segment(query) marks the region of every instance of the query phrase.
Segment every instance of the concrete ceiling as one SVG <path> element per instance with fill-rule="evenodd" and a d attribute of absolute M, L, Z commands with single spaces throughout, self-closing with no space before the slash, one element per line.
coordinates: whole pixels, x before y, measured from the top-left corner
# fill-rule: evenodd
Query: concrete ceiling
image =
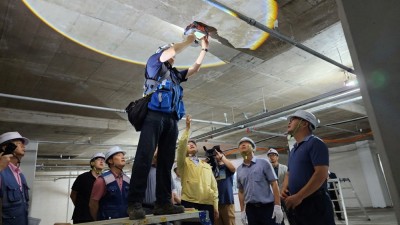
<path fill-rule="evenodd" d="M 165 0 L 161 1 L 113 0 L 64 1 L 58 0 L 29 0 L 21 1 L 5 0 L 0 2 L 0 132 L 17 131 L 31 139 L 39 142 L 38 163 L 50 164 L 51 160 L 70 157 L 85 162 L 94 152 L 105 151 L 112 145 L 120 145 L 128 151 L 128 156 L 134 158 L 139 133 L 135 132 L 126 119 L 126 114 L 117 111 L 125 108 L 130 101 L 139 98 L 142 94 L 144 63 L 149 55 L 159 46 L 165 43 L 182 41 L 182 30 L 194 20 L 201 21 L 217 28 L 220 39 L 211 39 L 210 51 L 200 72 L 184 84 L 186 109 L 194 118 L 192 136 L 210 145 L 221 144 L 224 150 L 234 148 L 237 141 L 244 136 L 251 136 L 261 148 L 275 147 L 283 149 L 288 145 L 284 134 L 287 123 L 284 118 L 298 108 L 311 109 L 321 121 L 321 126 L 315 133 L 328 142 L 328 146 L 339 146 L 359 139 L 372 139 L 371 131 L 360 94 L 356 88 L 343 87 L 346 77 L 355 78 L 352 74 L 345 73 L 342 69 L 285 42 L 271 36 L 257 48 L 257 43 L 265 37 L 265 33 L 203 1 Z M 350 68 L 352 63 L 337 13 L 335 0 L 278 0 L 278 26 L 274 28 L 273 0 L 225 1 L 220 2 L 267 25 L 276 31 Z M 190 47 L 182 54 L 177 57 L 178 66 L 184 67 L 193 63 L 200 49 L 196 47 Z M 86 108 L 81 105 L 97 106 L 103 109 Z M 184 129 L 184 122 L 180 122 L 180 129 Z M 76 105 L 64 105 L 69 102 Z"/>

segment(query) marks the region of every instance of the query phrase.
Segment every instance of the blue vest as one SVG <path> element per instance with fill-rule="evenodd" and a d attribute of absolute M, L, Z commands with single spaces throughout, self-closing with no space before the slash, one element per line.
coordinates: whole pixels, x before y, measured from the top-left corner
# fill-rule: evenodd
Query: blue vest
<path fill-rule="evenodd" d="M 0 172 L 1 180 L 1 185 L 2 203 L 3 207 L 2 214 L 3 225 L 28 225 L 28 215 L 29 189 L 25 178 L 23 174 L 20 174 L 22 187 L 22 192 L 20 187 L 15 178 L 13 173 L 9 167 L 7 167 L 2 171 Z"/>
<path fill-rule="evenodd" d="M 121 191 L 115 178 L 111 171 L 107 171 L 100 176 L 104 178 L 106 186 L 106 193 L 104 197 L 100 200 L 98 216 L 98 220 L 105 220 L 126 217 L 128 216 L 127 212 L 128 206 L 128 200 L 129 186 L 130 178 L 123 173 L 123 180 L 122 191 Z"/>
<path fill-rule="evenodd" d="M 155 89 L 150 101 L 148 104 L 148 108 L 152 110 L 157 111 L 168 113 L 174 113 L 177 119 L 180 120 L 185 114 L 185 109 L 183 101 L 183 89 L 180 85 L 181 80 L 180 82 L 178 74 L 180 72 L 174 68 L 169 68 L 163 63 L 155 78 L 150 78 L 147 73 L 147 68 L 145 74 L 146 80 L 145 84 L 146 88 L 145 94 L 148 94 Z M 161 82 L 162 77 L 165 77 Z"/>

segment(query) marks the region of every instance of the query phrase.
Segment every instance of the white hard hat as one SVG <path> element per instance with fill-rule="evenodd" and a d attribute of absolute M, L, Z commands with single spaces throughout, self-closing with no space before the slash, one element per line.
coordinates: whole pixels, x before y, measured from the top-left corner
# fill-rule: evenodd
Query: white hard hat
<path fill-rule="evenodd" d="M 102 158 L 105 159 L 105 155 L 104 154 L 100 152 L 101 153 L 96 153 L 92 156 L 90 161 L 92 162 L 93 161 L 98 158 Z"/>
<path fill-rule="evenodd" d="M 255 142 L 251 139 L 247 137 L 243 137 L 238 143 L 238 148 L 242 142 L 249 142 L 252 146 L 254 151 L 256 150 L 256 146 Z"/>
<path fill-rule="evenodd" d="M 307 111 L 303 110 L 297 110 L 294 114 L 290 115 L 287 119 L 289 120 L 293 117 L 297 117 L 305 120 L 309 122 L 311 126 L 310 126 L 313 131 L 317 126 L 318 126 L 319 122 L 315 116 L 315 115 Z"/>
<path fill-rule="evenodd" d="M 117 153 L 123 153 L 125 156 L 126 152 L 127 151 L 122 150 L 119 146 L 115 146 L 111 148 L 106 152 L 105 157 L 105 161 L 106 161 L 112 156 Z"/>
<path fill-rule="evenodd" d="M 10 141 L 8 140 L 20 139 L 22 140 L 24 145 L 27 145 L 29 143 L 29 139 L 21 136 L 18 132 L 8 132 L 6 133 L 2 133 L 4 134 L 0 135 L 0 144 L 3 144 L 5 142 Z"/>
<path fill-rule="evenodd" d="M 268 152 L 267 151 L 267 155 L 271 154 L 275 154 L 279 156 L 279 154 L 277 150 L 273 148 L 270 148 Z"/>

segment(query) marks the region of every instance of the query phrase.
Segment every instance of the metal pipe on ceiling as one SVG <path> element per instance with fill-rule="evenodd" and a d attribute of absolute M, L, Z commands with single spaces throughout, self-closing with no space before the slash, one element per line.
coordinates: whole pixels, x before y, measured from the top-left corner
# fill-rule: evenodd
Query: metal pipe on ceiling
<path fill-rule="evenodd" d="M 191 119 L 192 121 L 193 122 L 206 123 L 210 124 L 215 125 L 227 126 L 232 125 L 231 123 L 227 123 L 214 121 L 210 121 L 197 119 Z M 185 116 L 184 118 L 181 119 L 186 120 Z"/>
<path fill-rule="evenodd" d="M 52 104 L 64 105 L 83 108 L 93 109 L 107 111 L 117 112 L 122 113 L 126 113 L 125 109 L 119 109 L 103 107 L 74 103 L 59 101 L 45 99 L 35 98 L 31 97 L 14 95 L 2 93 L 0 93 L 0 97 L 4 97 L 8 98 L 24 100 L 30 101 L 47 103 Z M 215 121 L 211 121 L 196 119 L 192 119 L 193 122 L 205 123 L 224 126 L 231 125 L 230 123 L 226 123 Z"/>
<path fill-rule="evenodd" d="M 90 166 L 86 166 L 74 165 L 47 165 L 49 166 L 43 165 L 36 165 L 36 169 L 53 168 L 73 168 L 78 169 L 76 168 L 81 168 L 85 170 L 90 168 Z"/>
<path fill-rule="evenodd" d="M 356 97 L 348 99 L 338 102 L 333 103 L 329 103 L 313 107 L 308 109 L 309 110 L 312 112 L 316 112 L 331 108 L 337 106 L 344 104 L 346 104 L 359 100 L 363 99 L 361 98 L 363 97 L 359 96 L 357 97 Z M 326 127 L 324 128 L 339 130 L 357 134 L 361 134 L 358 132 L 340 128 L 334 127 L 333 124 L 326 124 L 324 125 L 318 125 L 321 127 Z M 257 125 L 257 127 L 254 127 L 254 129 L 263 127 L 272 123 L 274 123 L 274 120 L 270 120 L 268 121 Z M 349 122 L 354 121 L 359 119 L 360 118 L 356 118 L 351 120 L 347 120 L 344 122 Z M 274 134 L 270 134 L 273 135 L 278 136 L 280 135 Z M 341 123 L 342 122 L 337 122 L 337 124 Z"/>
<path fill-rule="evenodd" d="M 368 118 L 367 116 L 363 116 L 365 117 L 360 117 L 352 119 L 346 120 L 341 121 L 329 124 L 323 125 L 322 127 L 330 128 L 338 130 L 341 130 L 347 132 L 358 134 L 362 133 L 360 132 L 350 131 L 350 130 L 338 128 L 337 127 L 333 127 L 333 125 L 349 123 L 350 122 L 356 121 Z M 277 138 L 281 138 L 283 136 L 281 135 L 275 135 L 272 133 L 273 136 L 268 137 L 254 142 L 257 144 L 271 139 Z M 258 131 L 256 132 L 260 132 L 260 133 L 262 132 Z"/>
<path fill-rule="evenodd" d="M 368 119 L 368 116 L 361 116 L 363 117 L 359 117 L 347 120 L 336 122 L 328 124 L 325 124 L 325 126 L 330 126 L 337 125 L 345 123 L 352 122 L 365 119 Z"/>
<path fill-rule="evenodd" d="M 336 66 L 346 71 L 354 74 L 354 70 L 353 69 L 346 66 L 331 59 L 300 43 L 295 41 L 288 37 L 283 35 L 278 32 L 274 30 L 269 28 L 261 23 L 225 5 L 217 1 L 213 0 L 204 0 L 219 9 L 224 9 L 223 12 L 229 11 L 233 13 L 229 13 L 227 14 L 233 15 L 240 19 L 257 28 L 268 33 L 272 36 L 290 44 L 303 50 L 315 56 Z"/>
<path fill-rule="evenodd" d="M 77 107 L 84 108 L 94 109 L 99 110 L 116 112 L 120 112 L 125 113 L 125 110 L 119 109 L 102 107 L 90 105 L 79 104 L 75 103 L 71 103 L 67 102 L 59 101 L 44 99 L 30 97 L 13 95 L 8 94 L 0 93 L 0 97 L 4 97 L 9 98 L 24 100 L 39 102 L 54 104 L 64 105 Z"/>
<path fill-rule="evenodd" d="M 251 127 L 246 130 L 249 132 L 251 132 L 263 134 L 277 136 L 281 137 L 285 137 L 288 136 L 282 133 L 278 133 L 263 131 L 256 130 L 256 128 L 255 127 Z"/>
<path fill-rule="evenodd" d="M 327 93 L 286 106 L 275 110 L 260 114 L 260 115 L 238 122 L 229 126 L 226 126 L 209 132 L 192 137 L 192 138 L 200 141 L 211 137 L 214 138 L 217 136 L 221 136 L 229 133 L 230 134 L 244 128 L 250 127 L 255 125 L 260 126 L 260 123 L 270 122 L 282 120 L 285 116 L 292 113 L 297 110 L 303 108 L 308 108 L 320 106 L 324 104 L 330 103 L 333 101 L 341 100 L 345 100 L 356 97 L 356 100 L 360 96 L 359 88 L 354 88 L 344 87 Z M 336 105 L 330 104 L 331 108 Z"/>
<path fill-rule="evenodd" d="M 320 125 L 320 127 L 322 127 L 335 130 L 343 131 L 356 134 L 360 134 L 360 132 L 350 130 L 336 127 L 332 126 Z"/>
<path fill-rule="evenodd" d="M 76 177 L 80 174 L 78 173 L 75 175 L 59 174 L 40 174 L 36 173 L 35 176 L 35 178 L 40 177 L 63 177 L 65 176 Z"/>
<path fill-rule="evenodd" d="M 307 108 L 307 106 L 312 107 L 309 105 L 295 108 L 289 111 L 284 112 L 284 111 L 270 117 L 264 119 L 264 123 L 263 120 L 257 121 L 244 125 L 242 125 L 237 129 L 233 131 L 225 132 L 221 134 L 217 135 L 213 135 L 213 138 L 217 136 L 222 137 L 229 134 L 230 135 L 239 132 L 244 128 L 250 126 L 258 125 L 258 127 L 263 127 L 272 124 L 276 123 L 282 120 L 286 120 L 286 117 L 281 115 L 284 114 L 288 115 L 292 113 L 296 110 L 301 109 L 306 109 L 313 112 L 321 111 L 321 110 L 330 108 L 336 106 L 332 104 L 329 104 L 329 107 L 318 108 L 318 106 L 313 108 Z M 355 101 L 360 99 L 356 97 L 349 100 Z M 344 102 L 348 103 L 351 101 L 346 100 Z M 326 128 L 330 128 L 334 129 L 335 128 L 329 127 Z M 279 136 L 275 136 L 273 137 L 277 137 Z"/>
<path fill-rule="evenodd" d="M 50 141 L 42 140 L 37 140 L 37 141 L 40 145 L 41 143 L 50 144 L 66 144 L 81 145 L 85 145 L 100 146 L 109 147 L 119 145 L 117 146 L 124 147 L 130 147 L 137 148 L 137 145 L 121 144 L 98 144 L 90 142 L 83 142 L 65 141 Z"/>

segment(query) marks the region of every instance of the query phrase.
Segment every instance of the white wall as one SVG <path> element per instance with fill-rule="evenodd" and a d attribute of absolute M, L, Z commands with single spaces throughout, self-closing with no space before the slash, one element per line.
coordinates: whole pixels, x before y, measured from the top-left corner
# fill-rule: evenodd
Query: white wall
<path fill-rule="evenodd" d="M 349 178 L 352 184 L 364 207 L 371 207 L 372 205 L 371 199 L 369 195 L 367 184 L 365 179 L 358 153 L 357 154 L 357 149 L 355 144 L 351 144 L 346 146 L 330 149 L 330 171 L 334 172 L 340 178 Z M 349 190 L 344 190 L 344 195 L 346 207 L 358 207 L 359 205 L 355 199 L 346 199 L 346 197 L 355 197 Z M 345 186 L 349 186 L 349 182 L 342 182 L 341 185 Z"/>
<path fill-rule="evenodd" d="M 67 222 L 72 224 L 72 220 L 71 220 L 74 207 L 72 202 L 69 197 L 70 191 L 75 178 L 59 179 L 55 181 L 53 175 L 61 175 L 63 174 L 68 177 L 69 173 L 53 172 L 47 172 L 48 177 L 42 177 L 43 173 L 39 172 L 33 184 L 33 188 L 31 188 L 33 194 L 33 198 L 31 202 L 31 207 L 30 216 L 41 219 L 40 224 L 47 225 L 51 225 L 57 222 Z"/>

